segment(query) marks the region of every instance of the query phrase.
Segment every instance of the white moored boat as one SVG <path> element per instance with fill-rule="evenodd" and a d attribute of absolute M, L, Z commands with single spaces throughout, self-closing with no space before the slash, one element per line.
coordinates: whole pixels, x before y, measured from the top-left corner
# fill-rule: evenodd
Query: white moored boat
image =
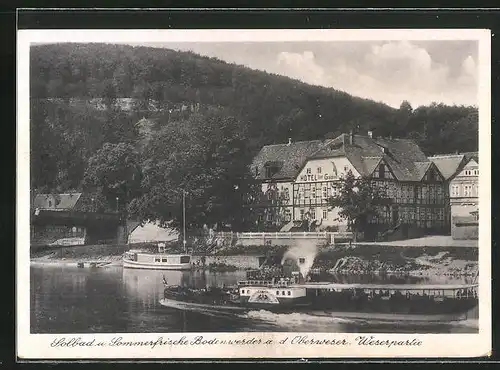
<path fill-rule="evenodd" d="M 186 193 L 183 189 L 182 195 L 183 211 L 183 242 L 185 254 L 169 254 L 165 253 L 165 243 L 162 242 L 158 243 L 158 253 L 152 253 L 136 250 L 131 250 L 125 253 L 123 257 L 123 267 L 126 268 L 149 269 L 174 270 L 188 270 L 192 268 L 191 257 L 188 253 L 187 255 L 186 228 L 186 220 L 185 203 Z"/>
<path fill-rule="evenodd" d="M 187 254 L 168 254 L 164 252 L 164 244 L 158 244 L 158 253 L 152 253 L 136 250 L 131 250 L 124 253 L 123 260 L 123 267 L 126 268 L 151 269 L 174 270 L 187 270 L 191 269 L 191 256 Z"/>

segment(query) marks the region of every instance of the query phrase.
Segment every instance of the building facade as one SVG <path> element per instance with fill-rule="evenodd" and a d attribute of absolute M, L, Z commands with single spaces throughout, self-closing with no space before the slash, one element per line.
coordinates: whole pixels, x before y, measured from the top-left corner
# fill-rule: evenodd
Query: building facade
<path fill-rule="evenodd" d="M 293 185 L 299 169 L 307 158 L 318 150 L 321 144 L 320 140 L 312 141 L 292 142 L 290 139 L 287 144 L 279 144 L 264 146 L 253 161 L 252 168 L 255 178 L 261 182 L 262 192 L 262 198 L 257 202 L 261 210 L 259 223 L 263 225 L 266 230 L 278 231 L 283 229 L 286 226 L 291 227 L 292 226 L 294 208 L 293 203 Z"/>
<path fill-rule="evenodd" d="M 468 153 L 465 155 L 467 159 L 465 165 L 461 167 L 459 172 L 452 178 L 449 184 L 451 216 L 451 234 L 454 239 L 478 239 L 479 225 L 479 161 L 477 153 Z"/>
<path fill-rule="evenodd" d="M 118 212 L 110 213 L 98 212 L 94 206 L 95 200 L 92 196 L 77 192 L 60 194 L 36 194 L 32 196 L 31 203 L 30 238 L 30 246 L 53 245 L 108 244 L 119 242 L 126 242 L 126 228 L 125 223 Z"/>
<path fill-rule="evenodd" d="M 416 144 L 409 140 L 384 138 L 374 138 L 369 132 L 368 136 L 344 134 L 334 139 L 314 143 L 315 151 L 302 159 L 301 165 L 297 167 L 294 178 L 289 180 L 287 186 L 292 188 L 292 194 L 288 206 L 291 210 L 291 220 L 299 222 L 305 219 L 313 220 L 317 230 L 346 231 L 348 222 L 339 218 L 338 209 L 333 209 L 328 204 L 328 199 L 337 195 L 342 178 L 350 171 L 354 176 L 369 179 L 374 187 L 390 201 L 390 206 L 379 207 L 377 216 L 370 219 L 370 232 L 374 234 L 366 237 L 373 238 L 388 231 L 403 230 L 403 237 L 428 233 L 442 233 L 445 228 L 445 202 L 446 186 L 444 178 L 434 163 L 428 159 Z M 272 183 L 272 178 L 267 178 L 267 184 Z"/>

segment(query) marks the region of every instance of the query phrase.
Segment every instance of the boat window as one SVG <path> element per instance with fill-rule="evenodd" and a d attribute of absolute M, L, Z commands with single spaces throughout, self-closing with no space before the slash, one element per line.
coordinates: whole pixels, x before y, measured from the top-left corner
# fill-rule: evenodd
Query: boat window
<path fill-rule="evenodd" d="M 160 258 L 155 258 L 155 262 L 160 262 Z"/>
<path fill-rule="evenodd" d="M 168 262 L 167 259 L 168 258 L 162 258 L 162 262 Z"/>
<path fill-rule="evenodd" d="M 190 261 L 190 256 L 181 256 L 180 259 L 180 263 L 189 263 Z"/>
<path fill-rule="evenodd" d="M 288 296 L 292 295 L 291 294 L 291 291 L 288 291 Z"/>

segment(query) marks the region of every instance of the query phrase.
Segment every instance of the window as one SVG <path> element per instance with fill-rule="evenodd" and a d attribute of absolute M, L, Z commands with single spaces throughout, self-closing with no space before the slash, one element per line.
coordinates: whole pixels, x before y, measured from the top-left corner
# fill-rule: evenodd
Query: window
<path fill-rule="evenodd" d="M 290 296 L 291 296 L 291 291 L 287 291 L 287 295 Z"/>
<path fill-rule="evenodd" d="M 317 169 L 317 173 L 320 174 L 322 173 L 322 167 L 319 166 Z"/>
<path fill-rule="evenodd" d="M 276 295 L 278 296 L 279 295 L 279 291 L 276 291 Z"/>
<path fill-rule="evenodd" d="M 338 193 L 337 187 L 335 183 L 331 183 L 331 194 L 334 198 L 335 197 L 339 194 Z"/>
<path fill-rule="evenodd" d="M 326 200 L 328 197 L 328 191 L 327 193 L 328 188 L 326 186 L 325 187 L 324 186 L 322 190 L 323 198 Z"/>
<path fill-rule="evenodd" d="M 160 258 L 155 258 L 155 262 L 160 262 L 161 261 Z"/>
<path fill-rule="evenodd" d="M 472 196 L 472 186 L 470 185 L 465 185 L 464 188 L 464 197 L 467 197 Z"/>
<path fill-rule="evenodd" d="M 457 185 L 452 185 L 451 190 L 451 196 L 456 197 L 460 196 L 459 195 L 459 186 Z"/>
<path fill-rule="evenodd" d="M 267 167 L 265 168 L 266 178 L 271 178 L 273 175 L 273 171 L 272 167 Z"/>
<path fill-rule="evenodd" d="M 306 171 L 307 174 L 311 174 L 311 168 L 307 168 Z"/>
<path fill-rule="evenodd" d="M 301 257 L 300 259 L 299 257 L 299 264 L 304 264 L 305 262 L 305 258 Z"/>
<path fill-rule="evenodd" d="M 167 259 L 168 258 L 162 258 L 162 262 L 168 262 Z"/>
<path fill-rule="evenodd" d="M 477 176 L 478 176 L 479 172 L 478 170 L 474 170 L 474 175 Z"/>
<path fill-rule="evenodd" d="M 316 220 L 316 209 L 312 208 L 313 209 L 310 209 L 311 218 L 312 220 Z"/>
<path fill-rule="evenodd" d="M 53 206 L 52 205 L 52 203 L 50 199 L 48 202 L 49 207 Z"/>
<path fill-rule="evenodd" d="M 326 220 L 328 215 L 328 212 L 325 208 L 322 213 L 322 217 L 325 221 Z"/>
<path fill-rule="evenodd" d="M 382 164 L 379 166 L 378 177 L 383 179 L 384 177 L 385 179 L 385 165 Z"/>
<path fill-rule="evenodd" d="M 304 213 L 305 213 L 304 209 L 300 209 L 300 220 L 304 220 Z"/>
<path fill-rule="evenodd" d="M 344 166 L 344 171 L 345 173 L 349 172 L 349 170 L 348 166 Z"/>
<path fill-rule="evenodd" d="M 286 293 L 285 291 L 282 291 L 282 292 L 283 297 Z"/>

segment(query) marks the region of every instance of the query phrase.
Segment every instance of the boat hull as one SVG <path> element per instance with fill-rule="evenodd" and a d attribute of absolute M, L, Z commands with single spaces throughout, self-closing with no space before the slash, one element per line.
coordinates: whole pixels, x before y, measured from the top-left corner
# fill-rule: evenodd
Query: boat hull
<path fill-rule="evenodd" d="M 366 320 L 382 322 L 430 323 L 447 323 L 467 320 L 467 312 L 461 312 L 441 314 L 410 314 L 398 312 L 389 313 L 385 313 L 365 311 L 347 311 L 323 310 L 319 311 L 312 309 L 309 305 L 299 306 L 269 306 L 243 305 L 234 303 L 228 304 L 217 304 L 198 303 L 168 298 L 163 298 L 159 302 L 162 306 L 175 309 L 190 311 L 203 311 L 240 314 L 258 310 L 263 310 L 278 314 L 301 313 L 306 313 L 314 316 L 358 320 Z"/>
<path fill-rule="evenodd" d="M 313 309 L 341 312 L 360 312 L 370 314 L 393 315 L 397 314 L 410 316 L 414 315 L 433 316 L 439 317 L 441 315 L 454 315 L 464 313 L 477 306 L 478 302 L 477 298 L 464 298 L 460 299 L 450 298 L 443 298 L 439 300 L 433 299 L 429 297 L 415 296 L 408 298 L 403 296 L 399 297 L 390 297 L 389 299 L 364 297 L 354 297 L 350 294 L 338 293 L 328 293 L 317 296 L 313 293 L 309 296 Z"/>
<path fill-rule="evenodd" d="M 172 263 L 150 262 L 141 262 L 137 261 L 123 260 L 123 267 L 126 268 L 142 269 L 163 270 L 191 270 L 191 263 Z"/>

